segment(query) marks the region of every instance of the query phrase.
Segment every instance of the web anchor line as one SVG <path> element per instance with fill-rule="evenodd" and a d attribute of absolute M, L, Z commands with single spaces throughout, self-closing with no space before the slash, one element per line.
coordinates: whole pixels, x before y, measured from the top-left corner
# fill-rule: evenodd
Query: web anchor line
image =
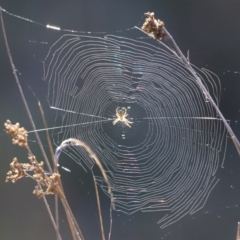
<path fill-rule="evenodd" d="M 28 133 L 37 132 L 49 130 L 59 129 L 64 128 L 73 127 L 87 125 L 92 124 L 96 124 L 102 122 L 108 122 L 113 120 L 111 119 L 106 119 L 108 120 L 103 120 L 91 122 L 88 122 L 76 124 L 66 125 L 54 127 L 48 128 L 38 129 L 30 131 L 28 131 Z"/>
<path fill-rule="evenodd" d="M 195 119 L 210 120 L 220 120 L 222 119 L 211 117 L 145 117 L 142 119 Z M 133 120 L 135 119 L 134 117 Z"/>
<path fill-rule="evenodd" d="M 64 111 L 65 112 L 77 114 L 87 116 L 98 118 L 100 118 L 104 119 L 109 120 L 108 118 L 95 115 L 83 113 L 69 110 L 65 109 L 58 108 L 51 106 L 50 107 L 50 108 L 58 111 Z"/>

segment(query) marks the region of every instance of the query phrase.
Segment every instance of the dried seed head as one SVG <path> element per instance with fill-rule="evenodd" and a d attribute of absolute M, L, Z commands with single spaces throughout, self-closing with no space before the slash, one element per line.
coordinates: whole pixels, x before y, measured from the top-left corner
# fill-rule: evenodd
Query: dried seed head
<path fill-rule="evenodd" d="M 156 38 L 154 39 L 160 40 L 166 36 L 165 32 L 164 31 L 164 22 L 158 19 L 157 21 L 154 17 L 154 13 L 152 13 L 148 12 L 144 14 L 147 16 L 147 17 L 142 27 L 142 30 L 149 34 L 151 34 Z"/>
<path fill-rule="evenodd" d="M 16 158 L 15 157 L 10 165 L 11 170 L 7 173 L 6 182 L 9 182 L 10 181 L 14 183 L 18 180 L 21 179 L 21 178 L 26 176 L 25 170 L 22 164 L 18 162 L 18 159 Z"/>
<path fill-rule="evenodd" d="M 28 145 L 27 137 L 28 135 L 26 130 L 22 127 L 20 129 L 20 124 L 18 123 L 17 122 L 14 126 L 9 119 L 4 124 L 6 131 L 6 133 L 10 135 L 12 138 L 13 145 L 14 144 L 16 144 L 22 147 L 27 147 Z"/>

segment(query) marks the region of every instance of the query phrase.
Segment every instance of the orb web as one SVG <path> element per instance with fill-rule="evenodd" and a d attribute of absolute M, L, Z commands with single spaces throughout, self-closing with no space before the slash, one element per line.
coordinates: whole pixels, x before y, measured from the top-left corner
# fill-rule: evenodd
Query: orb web
<path fill-rule="evenodd" d="M 158 221 L 162 229 L 179 220 L 187 214 L 193 214 L 204 206 L 212 190 L 217 183 L 216 171 L 223 160 L 226 143 L 226 134 L 223 124 L 188 70 L 177 55 L 170 48 L 151 39 L 141 38 L 143 34 L 136 29 L 128 32 L 129 37 L 124 35 L 90 34 L 79 35 L 71 34 L 66 34 L 60 37 L 51 47 L 44 61 L 44 80 L 48 82 L 48 99 L 50 107 L 56 111 L 57 117 L 61 118 L 62 128 L 54 131 L 54 138 L 57 145 L 67 138 L 76 138 L 85 142 L 94 151 L 101 161 L 107 173 L 112 190 L 114 203 L 116 210 L 129 214 L 139 211 L 148 212 L 162 211 L 167 214 Z M 198 74 L 209 91 L 218 105 L 220 85 L 217 77 L 209 71 L 195 68 Z M 94 162 L 80 147 L 72 146 L 70 151 L 66 150 L 73 160 L 85 168 L 93 169 Z M 118 107 L 126 108 L 128 116 L 126 118 L 133 123 L 130 128 L 121 122 L 113 125 Z M 108 196 L 107 185 L 100 174 L 96 179 L 103 190 Z"/>

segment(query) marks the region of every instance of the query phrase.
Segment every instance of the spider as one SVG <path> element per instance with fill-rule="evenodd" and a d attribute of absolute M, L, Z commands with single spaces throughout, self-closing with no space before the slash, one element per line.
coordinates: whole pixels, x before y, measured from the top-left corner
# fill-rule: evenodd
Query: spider
<path fill-rule="evenodd" d="M 131 122 L 125 118 L 128 116 L 127 111 L 127 110 L 124 106 L 123 108 L 117 107 L 116 110 L 116 114 L 117 118 L 113 121 L 113 125 L 114 125 L 118 122 L 120 121 L 121 122 L 130 128 L 132 127 L 129 125 L 134 123 L 132 122 Z"/>

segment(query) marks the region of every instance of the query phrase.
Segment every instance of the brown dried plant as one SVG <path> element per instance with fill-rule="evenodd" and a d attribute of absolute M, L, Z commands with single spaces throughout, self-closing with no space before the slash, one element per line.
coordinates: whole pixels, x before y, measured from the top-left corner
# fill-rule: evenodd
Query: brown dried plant
<path fill-rule="evenodd" d="M 27 135 L 27 131 L 22 127 L 20 128 L 20 123 L 12 124 L 10 120 L 7 120 L 5 124 L 6 133 L 12 137 L 12 143 L 18 145 L 27 149 L 29 157 L 28 158 L 30 163 L 19 163 L 16 156 L 10 164 L 10 168 L 11 170 L 7 173 L 6 182 L 10 181 L 14 183 L 18 180 L 24 177 L 29 177 L 35 180 L 37 183 L 33 192 L 36 195 L 40 198 L 44 195 L 55 194 L 59 196 L 61 192 L 59 186 L 59 182 L 60 174 L 56 173 L 52 173 L 49 175 L 45 172 L 43 168 L 44 164 L 42 161 L 40 163 L 32 153 L 28 145 Z"/>
<path fill-rule="evenodd" d="M 148 12 L 144 14 L 147 16 L 147 17 L 142 27 L 140 28 L 144 31 L 149 34 L 151 34 L 153 35 L 155 39 L 160 40 L 165 37 L 166 37 L 166 35 L 164 31 L 164 22 L 158 19 L 158 20 L 154 18 L 154 13 L 152 12 Z"/>
<path fill-rule="evenodd" d="M 37 184 L 33 192 L 37 197 L 46 199 L 45 198 L 46 195 L 54 194 L 59 197 L 63 205 L 68 221 L 72 234 L 74 240 L 80 239 L 84 240 L 83 235 L 76 221 L 65 196 L 64 193 L 61 182 L 60 175 L 57 170 L 54 172 L 49 173 L 43 169 L 44 163 L 43 161 L 39 162 L 33 154 L 30 149 L 28 143 L 28 135 L 26 130 L 17 123 L 13 125 L 9 119 L 4 123 L 6 133 L 10 135 L 12 139 L 13 144 L 19 145 L 21 147 L 25 147 L 27 150 L 29 163 L 20 163 L 16 157 L 13 160 L 10 164 L 10 170 L 7 174 L 6 178 L 6 182 L 10 181 L 14 183 L 20 179 L 24 177 L 28 177 L 36 181 Z M 61 239 L 60 234 L 58 239 Z"/>

